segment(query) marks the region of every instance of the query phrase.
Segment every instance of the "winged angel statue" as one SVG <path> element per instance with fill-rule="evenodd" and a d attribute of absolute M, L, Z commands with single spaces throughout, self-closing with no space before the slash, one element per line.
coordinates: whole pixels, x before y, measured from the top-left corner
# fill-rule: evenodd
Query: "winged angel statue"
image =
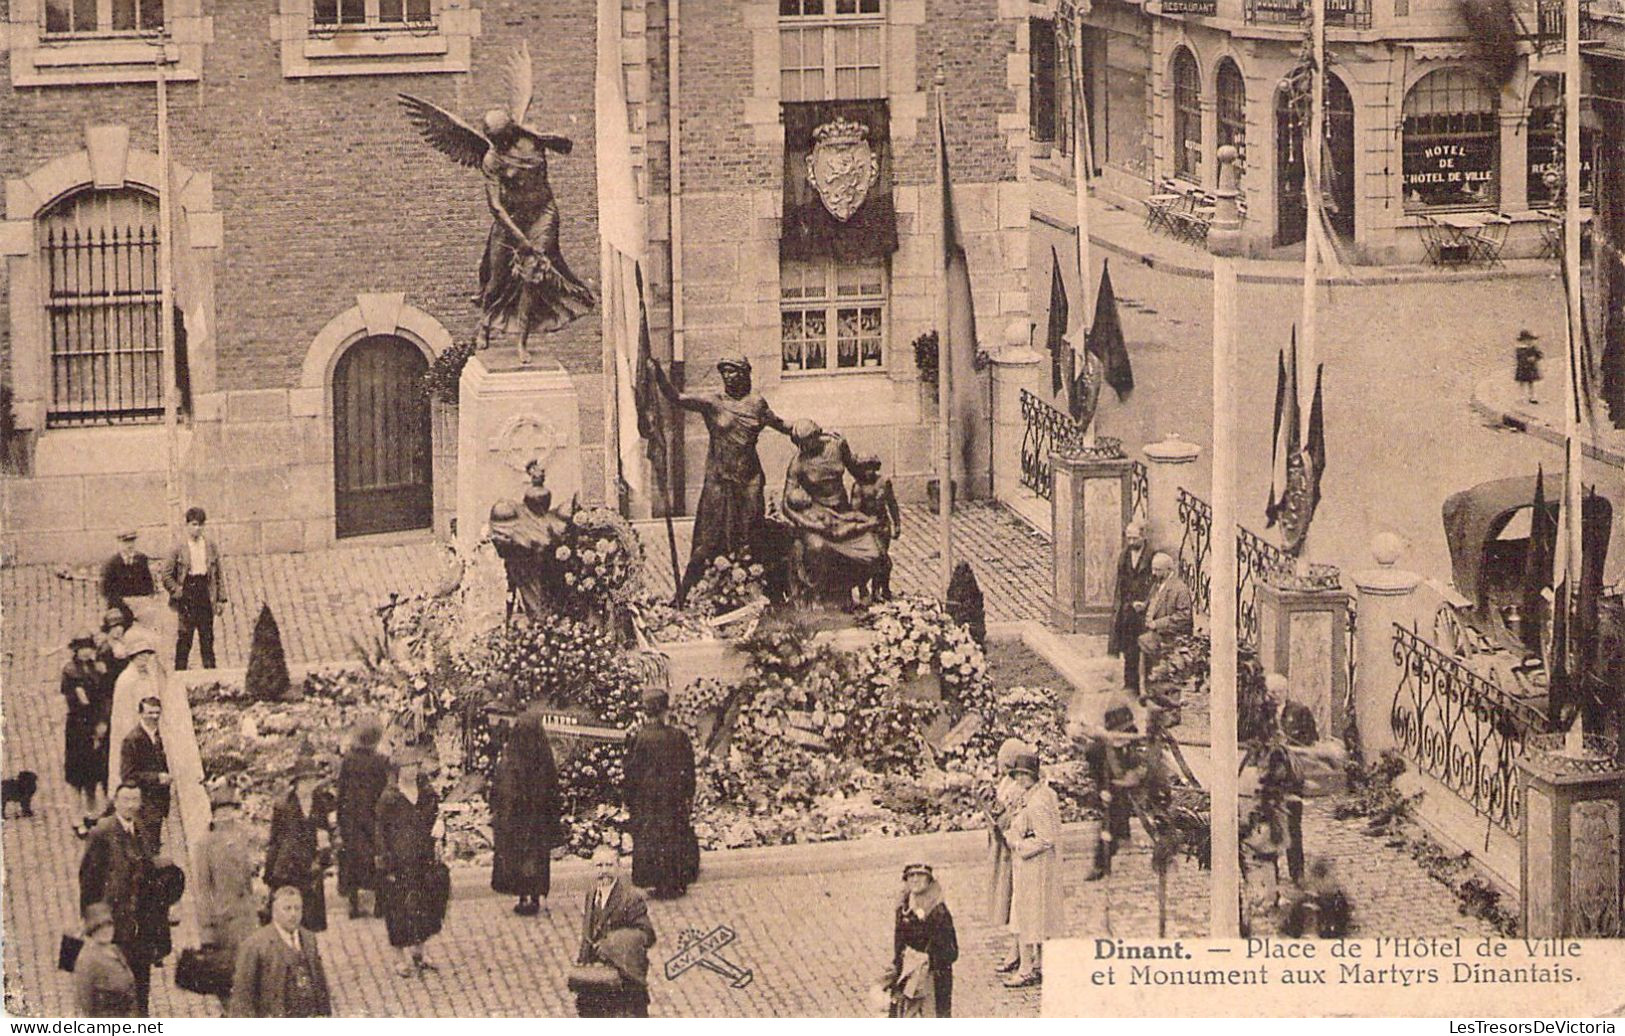
<path fill-rule="evenodd" d="M 592 290 L 571 271 L 559 248 L 560 214 L 548 179 L 547 151 L 569 154 L 574 146 L 569 138 L 537 131 L 524 123 L 532 100 L 532 64 L 527 45 L 522 44 L 509 62 L 507 77 L 511 100 L 509 108 L 486 111 L 479 130 L 435 104 L 407 94 L 398 95 L 408 118 L 428 143 L 462 166 L 479 168 L 486 181 L 486 197 L 493 219 L 480 267 L 481 348 L 488 346 L 493 331 L 511 332 L 517 324 L 519 361 L 528 363 L 527 341 L 532 331 L 555 332 L 593 309 L 596 300 Z"/>

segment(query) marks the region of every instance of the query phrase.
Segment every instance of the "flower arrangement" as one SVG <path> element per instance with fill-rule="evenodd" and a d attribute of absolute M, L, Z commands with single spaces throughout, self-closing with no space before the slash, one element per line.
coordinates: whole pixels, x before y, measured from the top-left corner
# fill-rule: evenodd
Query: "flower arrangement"
<path fill-rule="evenodd" d="M 937 382 L 939 362 L 939 335 L 934 329 L 920 335 L 912 341 L 912 348 L 917 369 L 920 371 L 921 380 L 934 386 Z"/>
<path fill-rule="evenodd" d="M 622 601 L 635 585 L 643 564 L 643 553 L 640 540 L 631 525 L 616 512 L 603 508 L 583 508 L 572 515 L 565 537 L 554 552 L 564 586 L 589 602 Z"/>
<path fill-rule="evenodd" d="M 689 606 L 706 617 L 727 614 L 762 596 L 765 573 L 764 566 L 751 562 L 748 550 L 742 549 L 716 557 L 690 592 L 688 599 Z"/>
<path fill-rule="evenodd" d="M 431 402 L 436 400 L 452 406 L 458 405 L 460 376 L 467 362 L 478 350 L 477 340 L 471 339 L 466 342 L 454 344 L 436 356 L 425 373 L 422 389 L 424 399 Z"/>
<path fill-rule="evenodd" d="M 985 712 L 993 700 L 985 653 L 965 627 L 955 623 L 942 604 L 928 598 L 900 597 L 870 606 L 862 621 L 881 635 L 882 641 L 877 649 L 882 667 L 894 667 L 903 680 L 933 672 L 941 678 L 944 699 L 959 713 Z"/>

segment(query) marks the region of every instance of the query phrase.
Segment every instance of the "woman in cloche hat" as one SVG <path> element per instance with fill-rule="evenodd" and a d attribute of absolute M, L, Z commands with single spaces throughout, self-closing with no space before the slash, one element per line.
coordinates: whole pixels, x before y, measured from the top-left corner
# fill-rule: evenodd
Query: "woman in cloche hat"
<path fill-rule="evenodd" d="M 302 745 L 289 770 L 290 787 L 285 797 L 274 806 L 263 872 L 266 884 L 270 890 L 289 885 L 299 888 L 303 899 L 302 925 L 315 933 L 326 930 L 324 844 L 330 840 L 335 803 L 333 794 L 326 782 L 326 772 L 310 744 Z"/>
<path fill-rule="evenodd" d="M 111 907 L 106 902 L 94 902 L 85 907 L 83 917 L 85 942 L 78 955 L 73 972 L 75 1003 L 79 1017 L 98 1018 L 127 1018 L 135 1016 L 138 1011 L 133 974 L 120 948 L 113 944 L 115 924 Z"/>
<path fill-rule="evenodd" d="M 1040 983 L 1039 950 L 1046 939 L 1064 935 L 1064 892 L 1060 867 L 1061 819 L 1056 792 L 1041 778 L 1038 752 L 1030 749 L 1018 753 L 1010 770 L 1023 789 L 1003 831 L 1012 851 L 1012 899 L 1010 923 L 1019 947 L 1018 969 L 1003 980 L 1006 987 L 1019 988 Z"/>
<path fill-rule="evenodd" d="M 945 902 L 942 888 L 929 864 L 915 863 L 903 868 L 904 886 L 896 908 L 894 931 L 894 955 L 888 983 L 891 994 L 890 1017 L 951 1017 L 953 966 L 958 956 L 957 937 L 951 913 Z"/>
<path fill-rule="evenodd" d="M 101 814 L 108 777 L 108 718 L 111 706 L 107 674 L 98 659 L 94 634 L 83 633 L 69 642 L 71 657 L 62 670 L 59 686 L 67 707 L 64 732 L 64 778 L 79 796 L 82 817 L 74 825 L 75 834 L 83 839 Z"/>
<path fill-rule="evenodd" d="M 424 956 L 424 943 L 441 930 L 449 891 L 439 886 L 443 877 L 438 842 L 443 829 L 439 813 L 440 799 L 424 775 L 433 760 L 424 749 L 407 745 L 395 755 L 396 780 L 379 798 L 376 816 L 376 843 L 379 861 L 380 901 L 389 941 L 399 954 L 396 971 L 403 978 L 438 969 Z"/>

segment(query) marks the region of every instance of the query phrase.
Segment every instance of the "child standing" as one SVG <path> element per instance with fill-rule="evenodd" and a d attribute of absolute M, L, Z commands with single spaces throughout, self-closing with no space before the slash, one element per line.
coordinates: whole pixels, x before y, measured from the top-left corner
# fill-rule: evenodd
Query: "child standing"
<path fill-rule="evenodd" d="M 1543 353 L 1538 345 L 1539 337 L 1526 329 L 1520 332 L 1515 349 L 1515 381 L 1523 387 L 1525 402 L 1536 403 L 1535 384 L 1541 379 L 1540 362 L 1543 358 Z"/>
<path fill-rule="evenodd" d="M 880 476 L 881 460 L 873 455 L 865 455 L 854 460 L 855 484 L 852 491 L 852 504 L 856 510 L 874 520 L 883 560 L 880 571 L 868 587 L 870 600 L 880 600 L 891 596 L 889 581 L 891 566 L 889 548 L 891 541 L 901 534 L 901 514 L 891 481 Z"/>

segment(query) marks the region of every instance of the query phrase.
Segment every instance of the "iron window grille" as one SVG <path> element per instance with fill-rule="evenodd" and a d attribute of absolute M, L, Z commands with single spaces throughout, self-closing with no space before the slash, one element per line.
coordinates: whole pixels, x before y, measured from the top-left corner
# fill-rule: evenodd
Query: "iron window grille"
<path fill-rule="evenodd" d="M 98 38 L 151 35 L 165 30 L 164 0 L 44 0 L 42 7 L 42 36 L 46 38 Z"/>
<path fill-rule="evenodd" d="M 162 381 L 161 289 L 158 265 L 157 200 L 137 189 L 82 191 L 59 202 L 41 217 L 38 226 L 45 292 L 44 315 L 50 346 L 50 398 L 46 427 L 143 423 L 161 420 L 164 408 Z M 184 384 L 185 361 L 181 339 L 177 338 L 177 383 Z"/>
<path fill-rule="evenodd" d="M 884 12 L 882 0 L 780 0 L 781 98 L 784 102 L 885 97 L 884 66 Z"/>
<path fill-rule="evenodd" d="M 436 15 L 431 0 L 311 0 L 311 35 L 321 39 L 344 32 L 385 33 L 402 32 L 427 35 L 438 30 Z"/>
<path fill-rule="evenodd" d="M 887 294 L 887 271 L 884 263 L 844 264 L 829 260 L 818 262 L 785 261 L 781 268 L 781 370 L 789 375 L 884 369 L 885 361 Z"/>
<path fill-rule="evenodd" d="M 1202 122 L 1199 74 L 1195 59 L 1187 48 L 1181 47 L 1175 53 L 1173 60 L 1173 156 L 1175 176 L 1194 182 L 1199 182 L 1202 166 Z"/>

